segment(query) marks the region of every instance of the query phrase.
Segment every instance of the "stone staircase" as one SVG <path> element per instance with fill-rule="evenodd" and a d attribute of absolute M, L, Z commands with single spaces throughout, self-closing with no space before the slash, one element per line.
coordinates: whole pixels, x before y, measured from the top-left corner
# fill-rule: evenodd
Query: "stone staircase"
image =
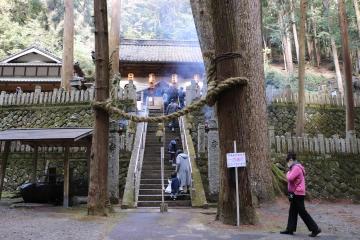
<path fill-rule="evenodd" d="M 161 171 L 161 161 L 160 148 L 164 145 L 158 141 L 156 134 L 158 123 L 148 123 L 143 163 L 140 184 L 138 199 L 138 207 L 159 207 L 162 199 Z M 167 154 L 167 146 L 170 140 L 177 137 L 181 138 L 179 128 L 176 128 L 174 133 L 167 128 L 166 127 L 165 138 L 165 142 L 164 177 L 164 187 L 168 186 L 168 178 L 170 178 L 171 174 L 175 169 L 169 161 L 169 154 Z M 170 194 L 164 193 L 164 199 L 169 207 L 190 207 L 191 205 L 190 194 L 179 195 L 177 200 L 170 199 Z M 162 111 L 158 110 L 150 110 L 149 116 L 157 116 L 162 115 Z"/>

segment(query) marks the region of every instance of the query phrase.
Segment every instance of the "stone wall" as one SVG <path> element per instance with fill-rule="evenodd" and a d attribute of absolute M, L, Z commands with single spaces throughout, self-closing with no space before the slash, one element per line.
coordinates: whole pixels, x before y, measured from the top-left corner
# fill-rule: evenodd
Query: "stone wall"
<path fill-rule="evenodd" d="M 0 109 L 0 130 L 4 130 L 12 128 L 44 128 L 67 127 L 93 127 L 93 113 L 90 103 L 79 102 L 77 103 L 43 105 L 32 105 L 22 106 L 18 105 L 8 106 L 2 106 Z M 10 153 L 5 179 L 4 188 L 5 191 L 13 191 L 20 185 L 30 179 L 30 174 L 32 171 L 32 149 L 24 148 L 14 149 L 15 152 Z M 63 168 L 63 154 L 61 150 L 53 147 L 49 153 L 49 148 L 46 152 L 40 151 L 38 159 L 38 167 L 39 175 L 43 174 L 44 170 L 44 161 L 50 160 L 50 166 L 58 167 L 60 175 Z M 86 163 L 86 157 L 84 151 L 74 153 L 72 151 L 70 155 L 71 166 L 74 170 L 74 177 L 81 178 L 87 181 Z M 119 186 L 119 190 L 122 191 L 125 180 L 130 157 L 128 152 L 121 150 L 120 153 Z M 125 108 L 133 106 L 129 101 L 125 101 L 118 104 Z M 125 149 L 125 139 L 120 146 Z"/>
<path fill-rule="evenodd" d="M 87 105 L 62 106 L 40 107 L 2 107 L 0 110 L 0 129 L 3 130 L 11 128 L 43 128 L 66 127 L 93 127 L 93 120 L 92 111 L 90 105 L 86 104 Z"/>
<path fill-rule="evenodd" d="M 341 137 L 345 137 L 345 108 L 327 105 L 307 105 L 305 109 L 305 116 L 306 120 L 305 127 L 305 132 L 312 136 L 319 134 L 323 134 L 326 137 L 330 137 L 333 135 L 337 134 Z M 290 103 L 272 103 L 268 108 L 268 124 L 275 127 L 275 135 L 283 135 L 287 132 L 293 133 L 295 128 L 296 114 L 297 109 L 295 104 Z M 356 132 L 360 133 L 360 106 L 355 109 L 356 112 L 355 127 Z"/>
<path fill-rule="evenodd" d="M 360 204 L 360 159 L 359 155 L 334 154 L 330 155 L 300 154 L 298 156 L 299 161 L 305 166 L 307 185 L 307 194 L 311 197 L 331 200 L 340 199 L 349 199 Z M 274 154 L 273 152 L 272 157 L 273 161 L 281 165 L 284 171 L 285 169 L 285 154 Z"/>

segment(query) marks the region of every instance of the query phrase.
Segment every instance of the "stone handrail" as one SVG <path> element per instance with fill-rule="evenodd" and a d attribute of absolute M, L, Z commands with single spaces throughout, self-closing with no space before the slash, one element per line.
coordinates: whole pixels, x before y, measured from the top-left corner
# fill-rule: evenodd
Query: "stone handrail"
<path fill-rule="evenodd" d="M 133 148 L 131 156 L 127 174 L 125 186 L 122 200 L 122 204 L 121 207 L 126 209 L 127 208 L 132 208 L 136 207 L 136 201 L 135 196 L 136 198 L 135 190 L 136 192 L 135 185 L 136 178 L 135 175 L 135 168 L 139 157 L 142 158 L 143 156 L 143 149 L 141 152 L 141 143 L 143 140 L 143 136 L 142 132 L 147 129 L 145 129 L 145 123 L 138 123 L 136 128 L 136 132 L 134 144 L 134 148 Z"/>
<path fill-rule="evenodd" d="M 36 105 L 43 104 L 41 105 L 62 104 L 77 103 L 86 102 L 90 102 L 94 100 L 95 96 L 95 92 L 93 88 L 90 88 L 86 90 L 76 90 L 66 91 L 55 89 L 51 92 L 42 92 L 38 91 L 26 93 L 7 93 L 3 90 L 0 94 L 0 106 L 28 105 Z M 116 89 L 115 100 L 132 100 L 136 103 L 136 91 L 125 91 L 121 88 Z"/>
<path fill-rule="evenodd" d="M 191 136 L 186 126 L 187 126 L 187 122 L 185 117 L 182 117 L 179 122 L 182 141 L 183 142 L 185 147 L 184 151 L 188 154 L 190 162 L 191 162 L 192 170 L 192 186 L 190 194 L 191 194 L 191 201 L 192 207 L 201 207 L 205 208 L 209 206 L 208 205 L 200 173 L 195 160 L 196 159 L 196 155 L 194 147 Z"/>

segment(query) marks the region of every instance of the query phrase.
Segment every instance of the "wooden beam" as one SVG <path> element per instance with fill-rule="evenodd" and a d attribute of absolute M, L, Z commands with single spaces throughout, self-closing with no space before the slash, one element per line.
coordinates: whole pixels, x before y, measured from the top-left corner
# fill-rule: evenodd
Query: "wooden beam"
<path fill-rule="evenodd" d="M 90 181 L 90 164 L 91 156 L 92 142 L 90 141 L 87 147 L 86 152 L 87 167 L 88 179 L 88 184 Z"/>
<path fill-rule="evenodd" d="M 37 171 L 38 154 L 38 146 L 36 145 L 34 146 L 33 161 L 33 169 L 31 181 L 32 183 L 36 183 Z"/>
<path fill-rule="evenodd" d="M 10 150 L 10 141 L 6 141 L 5 143 L 3 155 L 1 160 L 0 171 L 0 200 L 1 198 L 3 188 L 3 184 L 6 171 L 6 167 L 9 154 Z"/>
<path fill-rule="evenodd" d="M 65 146 L 64 166 L 64 192 L 63 203 L 63 207 L 67 208 L 69 205 L 69 146 Z"/>

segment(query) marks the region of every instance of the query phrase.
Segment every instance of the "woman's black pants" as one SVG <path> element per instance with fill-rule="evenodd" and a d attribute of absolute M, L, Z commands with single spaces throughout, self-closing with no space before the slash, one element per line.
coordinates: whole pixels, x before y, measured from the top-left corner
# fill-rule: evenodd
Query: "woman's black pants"
<path fill-rule="evenodd" d="M 300 216 L 306 225 L 309 230 L 310 231 L 314 231 L 318 230 L 318 226 L 306 210 L 305 208 L 304 201 L 305 196 L 295 195 L 294 194 L 294 198 L 290 200 L 290 206 L 288 219 L 287 230 L 291 232 L 296 232 L 298 215 L 300 215 Z"/>

